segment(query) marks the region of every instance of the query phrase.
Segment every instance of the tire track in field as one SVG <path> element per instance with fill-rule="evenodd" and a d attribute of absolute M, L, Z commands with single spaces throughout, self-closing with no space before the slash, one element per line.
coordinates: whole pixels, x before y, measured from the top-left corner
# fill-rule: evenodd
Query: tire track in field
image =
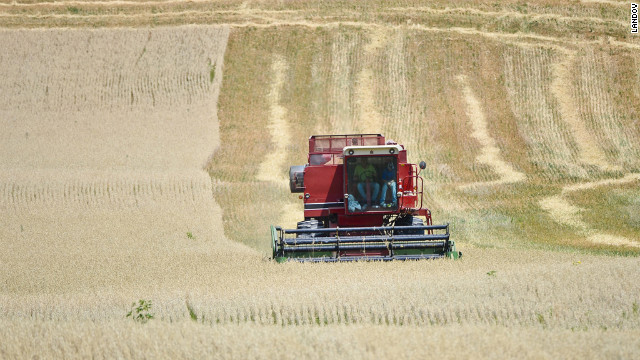
<path fill-rule="evenodd" d="M 584 209 L 578 207 L 571 204 L 564 196 L 572 192 L 593 189 L 597 187 L 606 186 L 621 185 L 636 182 L 640 182 L 640 174 L 633 173 L 617 179 L 608 179 L 597 181 L 565 186 L 562 190 L 561 194 L 547 197 L 539 201 L 540 207 L 549 214 L 552 219 L 559 224 L 569 226 L 575 229 L 580 234 L 586 237 L 587 241 L 597 244 L 637 247 L 640 248 L 640 242 L 634 241 L 627 238 L 598 231 L 582 220 L 580 214 Z"/>
<path fill-rule="evenodd" d="M 483 182 L 477 182 L 460 186 L 460 188 L 468 188 L 478 186 L 487 186 L 509 184 L 519 182 L 526 180 L 525 174 L 515 170 L 512 165 L 504 161 L 500 155 L 500 151 L 494 139 L 489 135 L 488 124 L 483 112 L 479 101 L 471 89 L 465 75 L 461 75 L 457 77 L 463 89 L 463 92 L 467 105 L 465 109 L 473 130 L 471 136 L 477 140 L 481 146 L 481 153 L 476 157 L 476 161 L 489 166 L 500 178 L 496 180 Z"/>
<path fill-rule="evenodd" d="M 290 144 L 290 137 L 289 126 L 286 119 L 287 115 L 287 110 L 280 104 L 282 91 L 288 66 L 286 60 L 282 57 L 278 55 L 274 57 L 271 68 L 271 72 L 273 76 L 268 96 L 268 100 L 270 104 L 269 122 L 267 126 L 271 139 L 273 150 L 266 155 L 264 160 L 259 166 L 258 172 L 256 178 L 261 181 L 274 182 L 286 186 L 287 182 L 287 178 L 283 176 L 284 170 L 286 166 L 285 162 L 287 153 L 287 148 Z"/>

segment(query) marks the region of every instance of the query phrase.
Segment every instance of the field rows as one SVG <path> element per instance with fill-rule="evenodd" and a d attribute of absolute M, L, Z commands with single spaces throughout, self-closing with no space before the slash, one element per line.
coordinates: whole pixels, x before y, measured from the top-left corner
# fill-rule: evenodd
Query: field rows
<path fill-rule="evenodd" d="M 507 89 L 511 95 L 509 99 L 514 111 L 520 132 L 529 146 L 530 158 L 536 168 L 543 173 L 547 173 L 553 176 L 585 177 L 586 172 L 577 161 L 577 146 L 566 125 L 561 119 L 556 99 L 551 97 L 550 84 L 553 78 L 552 69 L 552 64 L 558 60 L 553 52 L 547 49 L 526 49 L 514 48 L 512 53 L 507 53 L 505 57 L 505 77 Z"/>
<path fill-rule="evenodd" d="M 628 108 L 621 108 L 617 106 L 614 96 L 624 96 L 627 101 L 633 94 L 628 93 L 619 83 L 621 62 L 605 53 L 597 52 L 592 49 L 582 49 L 583 55 L 577 65 L 576 86 L 581 117 L 597 137 L 598 142 L 611 163 L 627 168 L 637 169 L 640 161 L 640 150 L 637 145 L 640 141 L 640 131 L 637 125 L 638 121 Z M 633 106 L 630 102 L 625 106 Z M 637 63 L 637 58 L 633 60 Z"/>
<path fill-rule="evenodd" d="M 425 156 L 438 162 L 448 159 L 438 159 L 452 146 L 444 142 L 454 137 L 456 143 L 466 149 L 455 149 L 467 164 L 456 166 L 458 172 L 465 168 L 474 172 L 463 176 L 486 178 L 494 176 L 489 167 L 477 166 L 472 151 L 480 151 L 480 147 L 465 135 L 470 121 L 463 121 L 454 109 L 465 101 L 460 95 L 464 91 L 455 79 L 455 73 L 465 72 L 468 62 L 446 47 L 464 47 L 465 40 L 441 41 L 441 36 L 421 32 L 417 30 L 395 30 L 381 46 L 376 29 L 370 31 L 346 30 L 328 38 L 323 35 L 324 31 L 307 30 L 307 36 L 318 33 L 317 41 L 327 41 L 331 48 L 316 47 L 309 59 L 311 81 L 294 85 L 307 90 L 313 109 L 306 118 L 302 118 L 297 105 L 285 96 L 280 105 L 290 112 L 289 116 L 302 122 L 302 129 L 310 122 L 314 131 L 330 128 L 337 132 L 351 130 L 362 131 L 366 128 L 382 128 L 389 137 L 402 139 L 407 146 L 418 150 L 416 157 Z M 522 47 L 489 43 L 484 45 L 494 58 L 483 61 L 498 61 L 487 65 L 499 67 L 497 75 L 505 78 L 505 88 L 500 89 L 500 83 L 492 83 L 492 87 L 505 93 L 509 112 L 506 127 L 524 142 L 529 164 L 523 163 L 519 157 L 514 169 L 528 170 L 545 179 L 584 178 L 592 176 L 603 176 L 583 162 L 582 145 L 585 140 L 573 131 L 561 110 L 560 101 L 552 88 L 559 76 L 554 69 L 565 54 L 543 45 Z M 613 125 L 603 113 L 590 115 L 601 127 L 625 129 L 625 138 L 633 139 L 638 136 L 628 107 Z M 409 37 L 422 46 L 433 41 L 436 51 L 420 55 L 403 46 L 404 39 Z M 497 134 L 498 144 L 506 154 L 522 152 L 521 144 L 509 144 Z M 600 137 L 600 130 L 592 125 L 580 123 L 593 139 Z M 598 91 L 605 91 L 607 84 L 599 83 L 588 96 L 591 100 L 599 98 Z M 431 175 L 442 174 L 446 164 L 431 162 Z M 635 140 L 621 143 L 629 155 L 638 150 Z M 451 118 L 452 128 L 430 120 L 433 116 Z M 482 98 L 480 109 L 491 114 L 493 104 Z M 612 159 L 610 166 L 604 166 L 605 171 L 612 169 L 622 170 L 620 162 Z M 320 89 L 327 89 L 329 96 L 316 97 Z M 569 95 L 576 93 L 571 83 L 566 83 Z M 567 101 L 573 105 L 584 102 L 571 97 Z M 569 79 L 575 78 L 574 64 L 571 64 Z M 454 181 L 464 180 L 461 175 L 447 176 Z M 273 49 L 279 57 L 289 49 Z M 489 132 L 506 131 L 491 125 Z M 615 106 L 628 106 L 616 100 Z M 626 164 L 630 171 L 636 167 L 632 164 Z M 471 56 L 479 56 L 478 52 L 472 50 Z M 480 81 L 474 74 L 471 82 Z M 627 162 L 635 156 L 625 156 Z M 447 179 L 434 177 L 440 181 Z M 614 138 L 618 133 L 609 135 Z"/>
<path fill-rule="evenodd" d="M 4 215 L 0 221 L 0 236 L 3 240 L 1 285 L 2 293 L 76 290 L 83 287 L 94 290 L 113 284 L 129 284 L 161 278 L 168 283 L 178 284 L 183 282 L 175 270 L 222 251 L 253 255 L 250 249 L 228 241 L 222 231 L 221 210 L 213 199 L 211 179 L 203 167 L 219 143 L 216 104 L 222 78 L 222 63 L 229 30 L 224 27 L 185 27 L 180 29 L 34 30 L 1 30 L 0 72 L 4 80 L 0 85 L 0 119 L 4 130 L 0 136 L 0 207 Z"/>
<path fill-rule="evenodd" d="M 629 51 L 621 49 L 610 60 L 595 59 L 591 62 L 610 64 L 608 70 L 582 74 L 578 71 L 585 62 L 581 56 L 566 56 L 587 49 L 604 57 L 605 52 L 595 47 L 560 46 L 547 43 L 519 43 L 508 37 L 487 39 L 477 37 L 437 33 L 414 27 L 400 27 L 384 33 L 382 27 L 361 28 L 346 26 L 331 32 L 329 28 L 253 29 L 232 29 L 229 57 L 235 60 L 237 51 L 263 60 L 236 67 L 236 62 L 226 63 L 226 73 L 233 85 L 229 92 L 247 94 L 252 104 L 239 102 L 222 92 L 221 132 L 229 139 L 236 138 L 234 122 L 251 119 L 256 135 L 272 126 L 264 121 L 275 105 L 284 117 L 290 139 L 286 158 L 277 169 L 280 177 L 286 177 L 289 164 L 305 163 L 305 140 L 309 134 L 360 131 L 382 132 L 389 138 L 398 140 L 408 148 L 411 161 L 429 160 L 422 176 L 430 183 L 427 198 L 436 218 L 454 223 L 461 241 L 518 244 L 537 243 L 541 237 L 554 244 L 600 246 L 600 242 L 580 241 L 581 231 L 561 222 L 548 226 L 554 216 L 538 204 L 546 197 L 557 194 L 565 184 L 602 179 L 616 179 L 637 171 L 638 129 L 634 124 L 634 107 L 638 102 L 632 84 L 638 69 L 623 67 L 638 61 Z M 209 166 L 213 178 L 234 184 L 235 191 L 245 191 L 269 206 L 239 203 L 222 186 L 214 193 L 224 210 L 225 228 L 234 239 L 254 245 L 271 223 L 293 227 L 302 210 L 284 188 L 259 182 L 253 164 L 257 160 L 264 166 L 272 163 L 248 155 L 261 149 L 275 149 L 282 140 L 272 137 L 258 139 L 248 146 L 230 140 Z M 258 89 L 273 88 L 275 74 L 246 77 L 247 72 L 254 75 L 277 62 L 285 64 L 288 70 L 278 82 L 283 84 L 276 102 Z M 279 215 L 255 218 L 248 209 L 278 209 Z M 613 97 L 610 80 L 614 76 L 618 81 L 616 86 L 630 94 L 627 98 Z M 283 44 L 268 40 L 275 32 L 288 34 L 296 40 Z M 613 118 L 597 108 L 585 106 L 601 99 L 612 110 Z M 606 136 L 623 139 L 611 149 Z M 239 167 L 230 167 L 223 159 L 234 157 Z M 588 81 L 590 88 L 583 92 L 578 81 Z M 475 132 L 482 117 L 486 119 L 483 131 Z M 238 118 L 223 109 L 233 109 L 243 116 Z M 518 184 L 516 188 L 498 188 L 510 184 Z M 245 224 L 252 224 L 255 232 L 248 230 Z M 618 228 L 615 222 L 606 228 Z"/>
<path fill-rule="evenodd" d="M 112 29 L 0 29 L 0 161 L 0 304 L 0 358 L 84 356 L 194 358 L 223 354 L 231 358 L 361 356 L 423 357 L 425 349 L 448 357 L 509 356 L 545 358 L 637 357 L 640 322 L 640 267 L 638 261 L 640 144 L 637 40 L 627 36 L 627 7 L 560 3 L 495 5 L 478 2 L 398 3 L 392 8 L 377 2 L 359 3 L 345 11 L 345 4 L 316 2 L 270 3 L 153 1 L 0 4 L 0 27 L 119 27 Z M 425 160 L 426 201 L 437 223 L 448 222 L 463 259 L 454 261 L 330 264 L 276 264 L 270 261 L 269 224 L 293 227 L 302 217 L 302 203 L 284 186 L 290 165 L 305 164 L 309 134 L 377 131 L 407 146 L 410 162 Z M 136 300 L 151 300 L 154 318 L 143 326 L 125 316 Z M 188 22 L 210 25 L 160 27 Z"/>
<path fill-rule="evenodd" d="M 640 325 L 640 302 L 638 285 L 632 280 L 638 277 L 638 260 L 634 258 L 601 258 L 587 255 L 579 256 L 538 252 L 482 250 L 464 247 L 465 255 L 474 257 L 455 264 L 444 262 L 392 264 L 347 264 L 322 268 L 297 264 L 284 265 L 266 264 L 241 252 L 211 253 L 210 260 L 196 267 L 172 267 L 176 273 L 157 278 L 153 283 L 144 282 L 154 278 L 146 274 L 139 277 L 140 282 L 120 282 L 95 290 L 92 284 L 104 276 L 111 279 L 107 269 L 94 268 L 86 275 L 88 281 L 72 290 L 47 284 L 48 294 L 17 293 L 3 296 L 0 318 L 15 321 L 115 321 L 124 317 L 132 301 L 139 298 L 152 299 L 156 321 L 177 322 L 193 320 L 206 325 L 253 324 L 289 326 L 299 325 L 320 326 L 346 324 L 440 326 L 452 324 L 555 328 L 580 330 L 593 329 L 634 329 Z M 219 274 L 225 267 L 235 263 L 234 277 L 207 276 L 205 270 Z M 173 281 L 182 277 L 196 276 L 186 289 Z M 25 280 L 11 279 L 11 286 L 17 286 Z M 181 251 L 171 257 L 182 263 Z M 191 254 L 202 260 L 200 251 Z M 121 289 L 115 294 L 111 289 Z"/>
<path fill-rule="evenodd" d="M 302 326 L 286 327 L 239 325 L 208 327 L 193 323 L 168 324 L 160 322 L 150 323 L 143 326 L 122 321 L 104 323 L 82 322 L 39 322 L 0 323 L 0 336 L 7 340 L 0 345 L 0 355 L 8 358 L 35 355 L 46 357 L 60 357 L 72 354 L 81 357 L 100 357 L 106 354 L 125 359 L 149 357 L 160 358 L 186 358 L 222 357 L 230 359 L 294 359 L 302 357 L 310 359 L 337 358 L 341 357 L 370 359 L 389 358 L 406 359 L 436 355 L 440 358 L 451 359 L 465 357 L 554 359 L 558 358 L 577 359 L 598 357 L 613 358 L 634 358 L 638 345 L 638 331 L 596 330 L 586 331 L 528 328 L 507 329 L 494 326 L 462 326 L 454 325 L 428 329 L 410 326 L 392 326 L 386 327 L 362 325 L 315 327 Z M 92 334 L 93 341 L 87 341 L 84 334 Z"/>
<path fill-rule="evenodd" d="M 61 207 L 65 211 L 84 209 L 110 209 L 114 211 L 121 209 L 164 207 L 182 204 L 196 206 L 212 201 L 210 178 L 203 172 L 195 172 L 191 174 L 187 171 L 177 174 L 160 173 L 155 175 L 147 174 L 136 176 L 130 173 L 96 172 L 85 174 L 52 171 L 38 174 L 21 172 L 20 177 L 0 176 L 0 207 L 3 211 L 20 212 L 35 208 L 56 210 Z"/>
<path fill-rule="evenodd" d="M 189 30 L 171 31 L 167 29 L 153 30 L 94 31 L 20 30 L 0 30 L 0 39 L 6 51 L 0 54 L 0 62 L 4 64 L 0 72 L 4 80 L 1 85 L 0 110 L 21 112 L 40 111 L 70 112 L 93 111 L 97 108 L 108 111 L 155 107 L 164 108 L 207 102 L 219 81 L 214 82 L 216 63 L 222 61 L 220 50 L 224 50 L 228 29 L 214 27 Z M 168 42 L 175 45 L 168 48 L 163 45 Z M 114 42 L 122 45 L 117 47 L 111 47 Z M 16 62 L 15 58 L 29 60 Z"/>

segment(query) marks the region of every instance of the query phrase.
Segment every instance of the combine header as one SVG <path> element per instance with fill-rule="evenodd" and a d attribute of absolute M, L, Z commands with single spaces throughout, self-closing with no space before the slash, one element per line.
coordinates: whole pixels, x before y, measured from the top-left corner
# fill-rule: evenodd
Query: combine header
<path fill-rule="evenodd" d="M 387 140 L 381 134 L 359 134 L 355 135 L 316 135 L 309 138 L 308 165 L 292 166 L 289 173 L 291 193 L 299 193 L 304 202 L 304 221 L 298 222 L 296 229 L 283 229 L 278 226 L 271 226 L 273 258 L 279 262 L 290 260 L 317 262 L 326 262 L 368 260 L 397 260 L 426 259 L 446 257 L 459 258 L 462 254 L 456 251 L 454 242 L 449 239 L 449 225 L 432 225 L 431 212 L 423 206 L 423 180 L 416 164 L 407 163 L 407 155 L 403 145 Z M 420 170 L 427 166 L 421 161 Z"/>

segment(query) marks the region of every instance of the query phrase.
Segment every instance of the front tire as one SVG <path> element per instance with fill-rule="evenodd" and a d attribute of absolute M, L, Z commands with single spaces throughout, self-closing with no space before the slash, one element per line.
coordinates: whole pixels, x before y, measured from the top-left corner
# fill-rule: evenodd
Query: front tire
<path fill-rule="evenodd" d="M 316 229 L 321 228 L 321 226 L 320 222 L 316 219 L 312 219 L 303 221 L 297 223 L 297 229 Z M 313 238 L 319 235 L 318 233 L 304 233 L 302 234 L 296 234 L 296 237 L 301 238 Z"/>
<path fill-rule="evenodd" d="M 424 226 L 424 222 L 423 219 L 416 217 L 412 215 L 407 215 L 402 217 L 398 217 L 395 222 L 395 226 Z M 394 233 L 396 235 L 423 235 L 425 230 L 395 230 Z"/>

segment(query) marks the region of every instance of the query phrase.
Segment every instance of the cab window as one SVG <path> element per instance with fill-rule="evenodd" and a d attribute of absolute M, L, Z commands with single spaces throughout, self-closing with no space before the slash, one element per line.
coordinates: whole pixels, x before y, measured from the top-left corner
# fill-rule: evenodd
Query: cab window
<path fill-rule="evenodd" d="M 378 211 L 385 211 L 397 209 L 397 200 L 396 196 L 397 186 L 397 158 L 394 156 L 354 156 L 346 158 L 346 173 L 347 191 L 348 197 L 347 202 L 349 212 Z"/>

